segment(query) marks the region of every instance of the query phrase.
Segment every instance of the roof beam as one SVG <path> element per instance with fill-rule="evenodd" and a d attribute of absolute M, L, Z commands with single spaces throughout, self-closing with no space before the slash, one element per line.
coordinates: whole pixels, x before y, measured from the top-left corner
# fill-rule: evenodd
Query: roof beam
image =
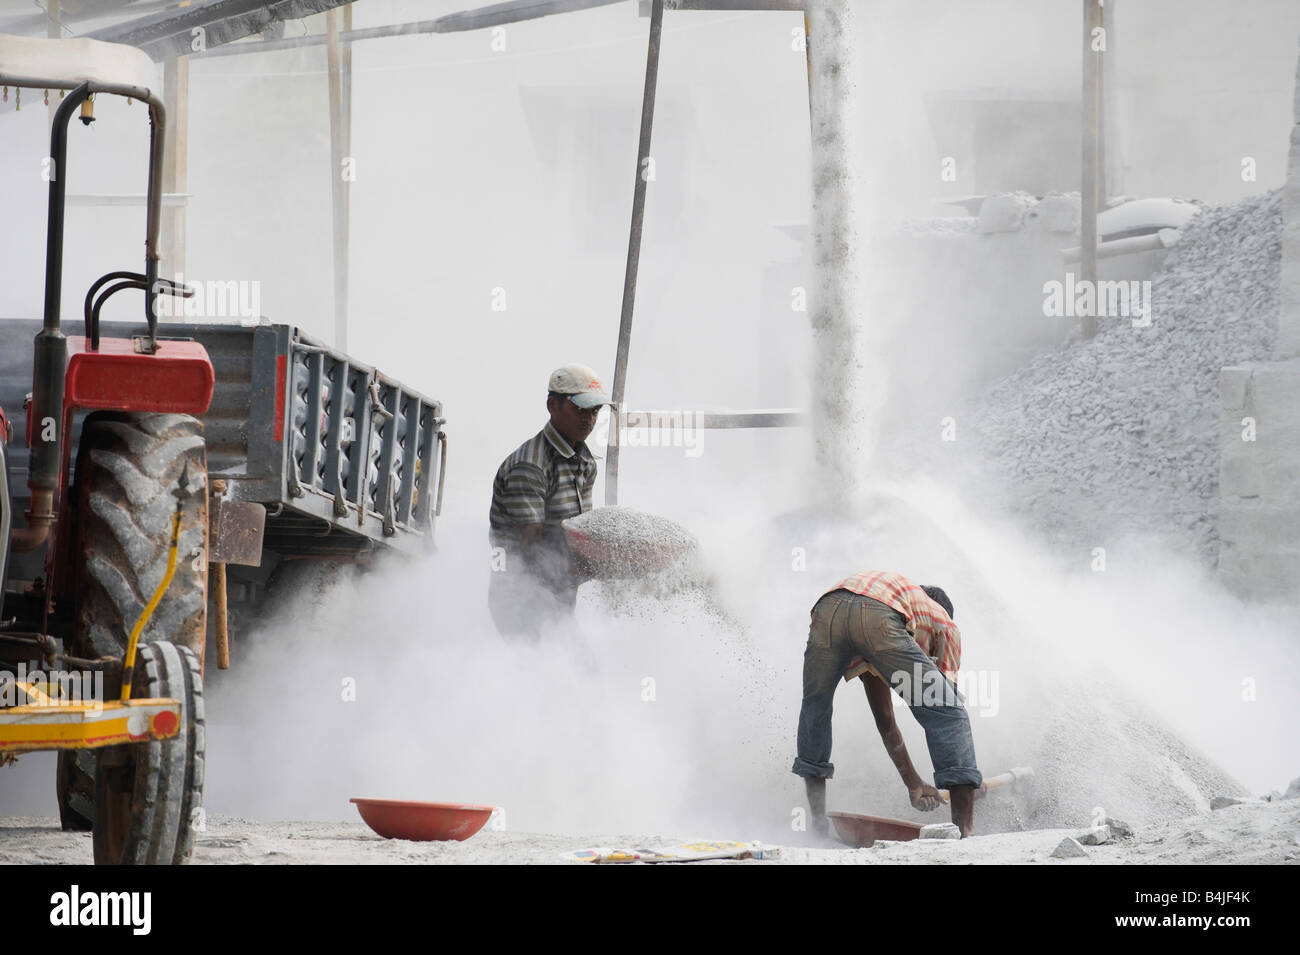
<path fill-rule="evenodd" d="M 92 38 L 135 46 L 143 50 L 155 61 L 162 61 L 230 43 L 248 36 L 265 32 L 278 22 L 299 19 L 341 6 L 349 0 L 208 0 L 197 4 L 131 20 L 87 34 Z"/>

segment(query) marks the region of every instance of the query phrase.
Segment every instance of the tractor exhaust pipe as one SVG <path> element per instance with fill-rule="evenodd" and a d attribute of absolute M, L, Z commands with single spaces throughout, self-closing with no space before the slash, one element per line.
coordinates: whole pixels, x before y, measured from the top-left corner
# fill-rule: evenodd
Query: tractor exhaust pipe
<path fill-rule="evenodd" d="M 67 344 L 60 322 L 68 125 L 75 110 L 90 97 L 89 83 L 84 83 L 66 95 L 56 110 L 52 126 L 50 155 L 53 161 L 48 203 L 44 317 L 43 327 L 36 337 L 33 364 L 33 396 L 28 412 L 31 441 L 28 485 L 31 490 L 31 508 L 27 513 L 28 527 L 13 531 L 13 546 L 16 551 L 31 551 L 44 542 L 55 519 L 54 502 L 60 475 L 63 436 L 61 432 L 67 358 Z"/>
<path fill-rule="evenodd" d="M 32 488 L 31 497 L 31 508 L 24 513 L 27 526 L 22 528 L 12 528 L 10 536 L 10 550 L 17 552 L 29 552 L 35 550 L 44 543 L 55 520 L 53 505 L 54 499 L 54 490 L 46 488 Z"/>
<path fill-rule="evenodd" d="M 62 452 L 67 435 L 62 434 L 68 346 L 61 328 L 61 295 L 66 197 L 68 128 L 75 111 L 84 106 L 81 118 L 88 125 L 93 121 L 92 92 L 106 92 L 143 100 L 149 104 L 151 127 L 146 233 L 145 312 L 151 339 L 156 342 L 157 320 L 153 306 L 157 292 L 158 244 L 161 216 L 161 186 L 165 120 L 163 102 L 148 89 L 113 85 L 97 86 L 94 91 L 88 81 L 71 90 L 56 107 L 52 123 L 50 154 L 53 164 L 48 203 L 43 327 L 35 338 L 32 401 L 28 410 L 31 441 L 28 483 L 31 493 L 31 507 L 25 514 L 27 527 L 10 530 L 12 550 L 30 552 L 45 543 L 56 520 L 55 500 L 61 482 Z"/>

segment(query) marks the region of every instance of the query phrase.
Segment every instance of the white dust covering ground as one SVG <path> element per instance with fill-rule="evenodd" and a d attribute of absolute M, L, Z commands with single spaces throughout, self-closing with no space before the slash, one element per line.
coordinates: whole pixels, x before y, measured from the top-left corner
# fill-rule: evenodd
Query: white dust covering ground
<path fill-rule="evenodd" d="M 965 840 L 919 840 L 911 842 L 879 842 L 871 848 L 858 849 L 783 845 L 778 860 L 737 863 L 752 865 L 791 864 L 1037 864 L 1060 865 L 1205 863 L 1210 864 L 1293 864 L 1300 859 L 1300 799 L 1236 806 L 1139 830 L 1132 838 L 1085 849 L 1087 858 L 1061 860 L 1050 857 L 1054 848 L 1075 830 L 1047 829 L 975 837 Z M 231 817 L 210 817 L 207 830 L 198 836 L 193 864 L 558 864 L 566 852 L 597 846 L 631 846 L 683 841 L 681 836 L 658 837 L 615 835 L 581 837 L 485 830 L 464 842 L 417 842 L 381 839 L 361 823 L 257 822 Z M 92 861 L 90 834 L 61 832 L 53 818 L 0 817 L 0 863 L 86 864 Z"/>

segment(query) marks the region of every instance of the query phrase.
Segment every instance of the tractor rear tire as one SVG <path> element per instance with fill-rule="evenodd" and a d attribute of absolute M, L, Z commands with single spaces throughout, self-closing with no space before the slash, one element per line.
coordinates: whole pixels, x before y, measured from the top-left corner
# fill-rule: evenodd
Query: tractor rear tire
<path fill-rule="evenodd" d="M 141 643 L 165 640 L 191 648 L 202 660 L 206 631 L 207 579 L 206 557 L 208 524 L 205 448 L 201 422 L 188 415 L 99 412 L 88 417 L 82 430 L 78 460 L 78 521 L 76 648 L 85 656 L 122 655 L 129 632 L 164 575 L 168 560 L 169 540 L 179 478 L 188 469 L 189 491 L 183 498 L 182 521 L 175 576 L 141 636 Z"/>
<path fill-rule="evenodd" d="M 95 780 L 93 844 L 95 864 L 181 865 L 192 856 L 196 826 L 200 824 L 204 772 L 205 730 L 203 692 L 197 656 L 190 650 L 164 641 L 140 647 L 136 661 L 138 698 L 170 698 L 181 702 L 180 727 L 175 737 L 100 750 Z"/>
<path fill-rule="evenodd" d="M 174 578 L 140 637 L 140 645 L 165 640 L 190 649 L 202 660 L 206 636 L 208 523 L 206 457 L 201 422 L 189 415 L 153 413 L 97 412 L 87 416 L 80 435 L 75 476 L 76 576 L 75 630 L 72 642 L 74 655 L 90 658 L 124 655 L 130 631 L 165 573 L 176 493 L 182 473 L 187 473 L 188 493 L 182 497 L 182 523 Z M 64 830 L 90 829 L 85 796 L 93 791 L 93 757 L 88 753 L 61 753 L 57 783 L 61 819 Z"/>

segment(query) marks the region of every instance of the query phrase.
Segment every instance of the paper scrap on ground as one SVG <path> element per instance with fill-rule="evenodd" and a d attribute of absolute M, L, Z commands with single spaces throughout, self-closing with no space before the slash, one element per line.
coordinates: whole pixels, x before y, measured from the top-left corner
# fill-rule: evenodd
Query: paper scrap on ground
<path fill-rule="evenodd" d="M 779 849 L 754 842 L 709 841 L 639 848 L 591 848 L 563 854 L 563 858 L 578 861 L 602 863 L 663 862 L 686 862 L 725 859 L 771 859 L 779 857 Z"/>

